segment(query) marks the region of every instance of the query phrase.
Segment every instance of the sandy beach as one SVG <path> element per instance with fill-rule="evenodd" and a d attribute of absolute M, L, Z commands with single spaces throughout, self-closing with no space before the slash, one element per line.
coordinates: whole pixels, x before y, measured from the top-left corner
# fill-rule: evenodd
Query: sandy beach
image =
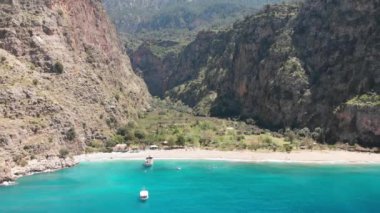
<path fill-rule="evenodd" d="M 380 164 L 380 154 L 339 151 L 295 151 L 291 153 L 273 152 L 261 152 L 239 151 L 222 151 L 200 150 L 158 150 L 156 151 L 142 151 L 138 153 L 103 153 L 85 154 L 74 157 L 76 162 L 90 162 L 116 160 L 142 160 L 149 155 L 156 159 L 175 160 L 222 160 L 231 161 L 254 162 L 272 162 L 295 163 L 335 164 Z"/>
<path fill-rule="evenodd" d="M 262 152 L 240 151 L 226 151 L 204 150 L 151 150 L 147 151 L 141 151 L 137 153 L 121 153 L 117 152 L 109 153 L 102 153 L 84 154 L 75 156 L 69 160 L 50 161 L 44 162 L 37 161 L 30 162 L 28 167 L 18 167 L 12 168 L 12 176 L 3 180 L 5 182 L 0 181 L 0 185 L 10 185 L 15 183 L 11 181 L 23 176 L 37 173 L 50 172 L 55 170 L 73 166 L 82 162 L 96 162 L 120 160 L 143 160 L 149 155 L 158 160 L 212 160 L 233 161 L 259 163 L 266 162 L 289 163 L 314 164 L 354 164 L 380 165 L 380 154 L 339 151 L 332 151 L 328 150 L 324 151 L 294 151 L 290 153 L 278 152 Z"/>

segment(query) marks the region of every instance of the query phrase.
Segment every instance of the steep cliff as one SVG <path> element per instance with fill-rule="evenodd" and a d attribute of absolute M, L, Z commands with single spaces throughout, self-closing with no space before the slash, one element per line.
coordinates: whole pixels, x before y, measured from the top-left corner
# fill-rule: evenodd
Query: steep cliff
<path fill-rule="evenodd" d="M 67 154 L 66 148 L 72 154 L 84 152 L 85 145 L 95 139 L 104 140 L 114 127 L 121 123 L 125 123 L 130 118 L 136 116 L 137 112 L 147 107 L 150 96 L 143 81 L 135 75 L 131 68 L 129 59 L 123 52 L 116 33 L 102 7 L 101 1 L 95 0 L 37 0 L 33 1 L 25 0 L 0 0 L 0 7 L 0 163 L 0 181 L 6 172 L 12 174 L 16 171 L 23 172 L 35 171 L 62 166 L 57 156 Z M 39 166 L 32 161 L 48 162 Z"/>
<path fill-rule="evenodd" d="M 248 17 L 243 21 L 236 23 L 231 30 L 218 33 L 203 32 L 179 54 L 177 64 L 169 71 L 167 96 L 180 100 L 193 107 L 201 114 L 220 116 L 239 116 L 243 118 L 254 118 L 262 125 L 273 129 L 286 128 L 302 128 L 306 126 L 311 129 L 320 128 L 324 130 L 326 142 L 342 142 L 359 143 L 366 146 L 380 146 L 378 116 L 380 109 L 378 105 L 365 102 L 359 106 L 350 104 L 350 99 L 363 100 L 355 97 L 368 96 L 378 97 L 380 93 L 380 79 L 379 44 L 380 28 L 378 19 L 380 11 L 378 1 L 353 1 L 316 0 L 318 1 L 307 1 L 302 5 L 279 5 L 267 6 L 261 13 Z"/>
<path fill-rule="evenodd" d="M 176 64 L 177 58 L 177 54 L 167 54 L 165 58 L 161 58 L 153 53 L 150 46 L 146 44 L 142 44 L 131 56 L 131 59 L 134 70 L 142 76 L 145 82 L 149 85 L 149 89 L 150 93 L 154 96 L 163 97 L 168 87 L 168 76 L 170 76 L 169 72 L 171 71 L 172 67 Z"/>

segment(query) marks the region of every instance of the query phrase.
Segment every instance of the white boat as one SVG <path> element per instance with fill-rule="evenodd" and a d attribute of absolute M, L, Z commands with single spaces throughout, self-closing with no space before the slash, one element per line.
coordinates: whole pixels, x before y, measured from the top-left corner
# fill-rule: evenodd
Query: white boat
<path fill-rule="evenodd" d="M 153 166 L 154 160 L 153 162 L 153 157 L 149 156 L 148 156 L 145 161 L 144 164 L 145 167 L 149 167 Z"/>
<path fill-rule="evenodd" d="M 140 191 L 140 200 L 145 201 L 149 199 L 149 192 L 145 189 L 144 189 Z"/>

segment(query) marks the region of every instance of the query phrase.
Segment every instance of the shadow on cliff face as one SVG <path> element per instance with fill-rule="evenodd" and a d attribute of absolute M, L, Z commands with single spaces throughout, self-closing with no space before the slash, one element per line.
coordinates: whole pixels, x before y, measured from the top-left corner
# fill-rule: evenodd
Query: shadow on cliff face
<path fill-rule="evenodd" d="M 224 96 L 222 97 L 218 97 L 214 102 L 211 107 L 210 114 L 212 116 L 225 117 L 229 118 L 232 117 L 236 117 L 240 115 L 241 109 L 241 104 L 236 100 L 234 100 L 234 98 L 230 96 Z"/>

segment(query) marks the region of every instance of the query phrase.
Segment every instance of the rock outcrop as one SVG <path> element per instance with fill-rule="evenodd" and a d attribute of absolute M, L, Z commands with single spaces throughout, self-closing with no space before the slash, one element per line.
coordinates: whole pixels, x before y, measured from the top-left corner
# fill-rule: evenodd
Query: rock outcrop
<path fill-rule="evenodd" d="M 221 116 L 238 116 L 242 118 L 254 118 L 262 125 L 272 129 L 308 127 L 312 130 L 316 128 L 324 130 L 324 142 L 341 142 L 358 143 L 365 146 L 379 146 L 378 115 L 380 109 L 377 105 L 354 107 L 346 104 L 353 98 L 361 95 L 372 94 L 377 98 L 380 93 L 380 48 L 379 43 L 380 31 L 379 20 L 380 6 L 377 0 L 357 1 L 310 0 L 301 5 L 276 5 L 268 6 L 261 12 L 235 24 L 231 30 L 217 33 L 203 32 L 179 54 L 177 63 L 168 71 L 161 71 L 169 74 L 166 95 L 176 100 L 180 100 L 196 109 L 199 114 Z M 356 123 L 353 127 L 345 123 Z"/>
<path fill-rule="evenodd" d="M 6 165 L 0 165 L 0 180 L 6 180 L 9 175 L 10 169 L 19 166 L 28 168 L 28 164 L 34 160 L 44 162 L 48 159 L 53 159 L 60 154 L 58 150 L 67 150 L 71 154 L 82 153 L 87 144 L 96 139 L 103 140 L 109 135 L 114 127 L 136 116 L 138 112 L 148 106 L 150 96 L 143 80 L 136 76 L 132 70 L 129 59 L 123 52 L 116 33 L 99 0 L 0 0 L 0 162 L 7 162 Z M 45 166 L 51 169 L 55 166 Z"/>
<path fill-rule="evenodd" d="M 374 147 L 372 146 L 380 147 L 380 95 L 373 93 L 361 95 L 353 98 L 338 107 L 334 112 L 335 118 L 332 122 L 332 130 L 333 136 L 335 135 L 339 136 L 338 140 L 349 141 L 356 143 L 360 143 L 365 146 Z"/>

